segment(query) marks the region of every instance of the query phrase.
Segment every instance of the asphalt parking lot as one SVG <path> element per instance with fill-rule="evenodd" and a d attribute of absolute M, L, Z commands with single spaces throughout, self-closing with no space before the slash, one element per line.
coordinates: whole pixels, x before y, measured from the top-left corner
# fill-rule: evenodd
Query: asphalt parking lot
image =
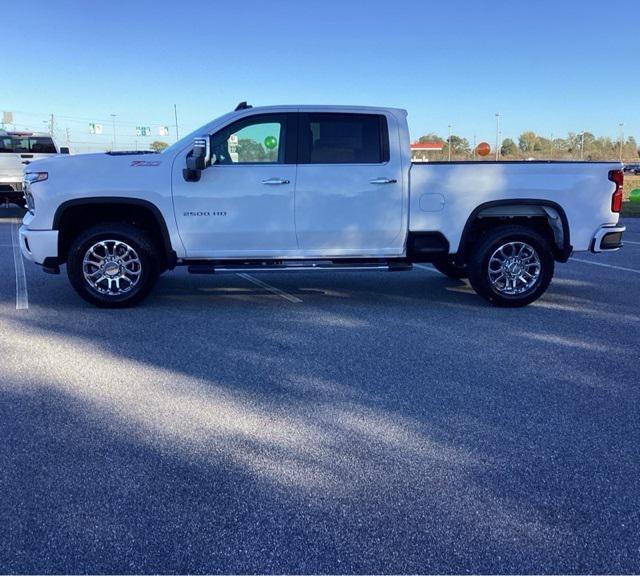
<path fill-rule="evenodd" d="M 616 254 L 585 255 L 557 268 L 556 278 L 544 298 L 524 310 L 495 309 L 474 295 L 465 283 L 447 279 L 428 267 L 401 273 L 381 272 L 190 276 L 182 269 L 163 276 L 152 296 L 139 308 L 121 311 L 97 310 L 78 298 L 63 275 L 48 276 L 31 264 L 14 258 L 15 211 L 0 209 L 0 497 L 0 572 L 417 573 L 475 572 L 631 573 L 640 571 L 640 219 L 626 221 L 628 246 Z"/>

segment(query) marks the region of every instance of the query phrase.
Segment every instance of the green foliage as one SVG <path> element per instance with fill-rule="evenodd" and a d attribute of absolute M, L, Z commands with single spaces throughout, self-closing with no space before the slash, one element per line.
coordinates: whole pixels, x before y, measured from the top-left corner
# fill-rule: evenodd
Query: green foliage
<path fill-rule="evenodd" d="M 518 148 L 515 142 L 511 138 L 507 138 L 503 140 L 501 147 L 501 156 L 514 156 L 517 152 Z"/>
<path fill-rule="evenodd" d="M 240 162 L 274 162 L 277 158 L 277 150 L 275 149 L 266 150 L 263 144 L 259 143 L 252 139 L 238 139 L 237 150 L 238 158 Z"/>
<path fill-rule="evenodd" d="M 156 140 L 150 144 L 150 149 L 156 151 L 156 152 L 160 152 L 164 150 L 169 147 L 168 143 L 161 141 Z"/>
<path fill-rule="evenodd" d="M 445 141 L 444 140 L 435 134 L 431 133 L 429 133 L 429 134 L 421 136 L 418 140 L 419 143 L 426 143 L 433 142 L 442 143 Z"/>
<path fill-rule="evenodd" d="M 457 155 L 462 154 L 467 154 L 471 151 L 469 143 L 466 139 L 452 134 L 450 140 L 452 153 Z M 447 142 L 444 149 L 448 151 L 448 147 L 449 143 Z"/>

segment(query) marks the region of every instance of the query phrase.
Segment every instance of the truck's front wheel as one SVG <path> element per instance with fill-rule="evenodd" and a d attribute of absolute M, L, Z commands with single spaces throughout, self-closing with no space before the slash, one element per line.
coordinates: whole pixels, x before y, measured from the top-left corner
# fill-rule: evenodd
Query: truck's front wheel
<path fill-rule="evenodd" d="M 547 290 L 554 273 L 554 257 L 548 241 L 535 231 L 527 227 L 514 225 L 497 228 L 486 233 L 472 252 L 467 266 L 469 281 L 476 292 L 495 305 L 506 307 L 520 307 L 534 302 Z"/>
<path fill-rule="evenodd" d="M 71 284 L 82 298 L 98 307 L 119 308 L 135 305 L 147 296 L 155 284 L 159 273 L 159 266 L 156 248 L 146 233 L 130 225 L 121 223 L 104 223 L 84 231 L 76 238 L 69 249 L 67 261 L 67 272 Z"/>

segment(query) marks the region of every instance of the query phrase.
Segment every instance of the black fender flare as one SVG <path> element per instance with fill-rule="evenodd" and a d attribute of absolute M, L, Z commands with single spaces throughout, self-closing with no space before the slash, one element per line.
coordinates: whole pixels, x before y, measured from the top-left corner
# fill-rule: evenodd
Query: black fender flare
<path fill-rule="evenodd" d="M 85 206 L 104 204 L 113 205 L 134 206 L 143 208 L 149 211 L 153 216 L 159 228 L 163 242 L 166 260 L 169 268 L 174 268 L 178 257 L 173 249 L 167 225 L 165 219 L 157 206 L 149 201 L 138 198 L 134 198 L 111 196 L 96 196 L 87 198 L 79 198 L 66 201 L 59 205 L 55 212 L 52 225 L 52 230 L 59 230 L 60 222 L 64 214 L 67 209 L 79 206 Z"/>
<path fill-rule="evenodd" d="M 566 262 L 573 250 L 570 240 L 570 230 L 568 220 L 564 209 L 556 202 L 550 200 L 536 199 L 506 199 L 502 200 L 489 201 L 481 204 L 474 209 L 468 218 L 463 229 L 458 249 L 457 256 L 463 256 L 473 224 L 477 219 L 480 213 L 488 209 L 503 206 L 530 206 L 547 207 L 552 209 L 558 213 L 561 222 L 563 234 L 563 246 L 557 246 L 558 250 L 556 256 L 557 260 L 561 262 Z"/>

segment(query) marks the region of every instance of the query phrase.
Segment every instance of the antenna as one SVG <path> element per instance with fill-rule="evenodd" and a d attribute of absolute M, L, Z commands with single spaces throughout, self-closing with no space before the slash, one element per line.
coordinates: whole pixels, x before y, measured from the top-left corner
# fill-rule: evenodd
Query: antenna
<path fill-rule="evenodd" d="M 241 101 L 236 107 L 234 111 L 238 111 L 252 108 L 253 107 L 246 102 L 247 101 Z"/>

